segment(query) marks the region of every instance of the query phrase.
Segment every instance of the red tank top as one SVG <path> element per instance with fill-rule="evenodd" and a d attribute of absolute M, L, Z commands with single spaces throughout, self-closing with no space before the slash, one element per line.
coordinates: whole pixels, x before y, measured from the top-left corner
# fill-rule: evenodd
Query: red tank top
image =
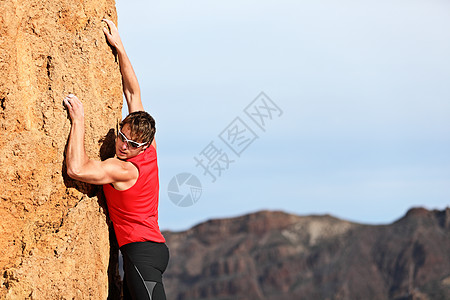
<path fill-rule="evenodd" d="M 158 227 L 159 182 L 156 150 L 151 144 L 145 151 L 134 157 L 126 160 L 132 163 L 138 168 L 139 174 L 137 181 L 133 186 L 126 190 L 120 191 L 115 189 L 112 184 L 103 185 L 104 193 L 106 197 L 109 214 L 114 226 L 114 228 L 119 247 L 128 243 L 145 241 L 166 242 Z"/>

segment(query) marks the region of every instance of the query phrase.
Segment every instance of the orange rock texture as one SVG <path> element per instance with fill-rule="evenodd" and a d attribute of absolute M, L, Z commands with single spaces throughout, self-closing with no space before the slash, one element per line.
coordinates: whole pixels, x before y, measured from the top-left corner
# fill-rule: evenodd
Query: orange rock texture
<path fill-rule="evenodd" d="M 101 159 L 114 155 L 112 131 L 121 117 L 122 97 L 121 77 L 118 63 L 102 32 L 104 25 L 103 18 L 117 20 L 114 0 L 0 0 L 0 7 L 0 246 L 0 299 L 105 299 L 111 294 L 108 273 L 110 258 L 109 228 L 100 188 L 73 181 L 65 174 L 64 153 L 70 128 L 70 120 L 62 102 L 65 95 L 73 92 L 84 103 L 86 128 L 86 149 L 90 158 Z"/>

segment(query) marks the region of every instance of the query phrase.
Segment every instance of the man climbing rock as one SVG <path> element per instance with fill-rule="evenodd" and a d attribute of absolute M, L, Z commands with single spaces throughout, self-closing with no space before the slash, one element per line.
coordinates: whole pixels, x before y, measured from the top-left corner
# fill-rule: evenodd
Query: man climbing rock
<path fill-rule="evenodd" d="M 113 223 L 118 243 L 124 259 L 124 272 L 123 293 L 124 299 L 149 299 L 153 300 L 166 299 L 162 278 L 169 259 L 169 252 L 158 226 L 159 185 L 156 146 L 154 137 L 156 129 L 154 119 L 144 109 L 141 99 L 139 83 L 123 45 L 116 26 L 112 21 L 104 19 L 108 27 L 103 29 L 108 42 L 117 52 L 123 84 L 123 90 L 128 107 L 129 114 L 120 124 L 116 139 L 115 149 L 116 157 L 102 161 L 91 160 L 86 153 L 84 143 L 85 128 L 84 123 L 84 112 L 82 103 L 76 96 L 71 94 L 64 98 L 64 102 L 68 110 L 71 121 L 71 129 L 66 152 L 67 173 L 71 178 L 91 184 L 103 185 L 110 217 Z"/>

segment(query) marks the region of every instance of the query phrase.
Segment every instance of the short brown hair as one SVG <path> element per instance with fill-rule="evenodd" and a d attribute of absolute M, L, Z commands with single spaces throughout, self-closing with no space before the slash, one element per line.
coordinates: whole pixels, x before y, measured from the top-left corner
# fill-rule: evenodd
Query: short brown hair
<path fill-rule="evenodd" d="M 121 130 L 125 124 L 129 124 L 131 132 L 131 139 L 138 142 L 151 144 L 154 138 L 155 132 L 156 132 L 155 121 L 151 115 L 144 111 L 137 111 L 129 114 L 119 125 Z"/>

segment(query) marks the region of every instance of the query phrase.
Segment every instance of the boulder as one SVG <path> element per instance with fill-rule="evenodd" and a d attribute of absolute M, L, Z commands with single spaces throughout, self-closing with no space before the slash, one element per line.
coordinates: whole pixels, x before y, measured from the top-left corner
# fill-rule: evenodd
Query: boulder
<path fill-rule="evenodd" d="M 2 271 L 0 290 L 0 299 L 104 299 L 117 296 L 117 289 L 113 283 L 117 279 L 116 268 L 116 250 L 110 248 L 110 229 L 100 187 L 75 182 L 66 175 L 64 155 L 70 128 L 70 120 L 62 101 L 65 95 L 73 92 L 84 103 L 86 132 L 85 143 L 88 155 L 94 159 L 104 159 L 113 155 L 114 129 L 121 118 L 122 96 L 121 76 L 118 62 L 102 31 L 104 18 L 117 20 L 114 0 L 85 0 L 81 1 L 61 0 L 1 0 L 0 5 L 0 180 L 0 267 Z"/>

